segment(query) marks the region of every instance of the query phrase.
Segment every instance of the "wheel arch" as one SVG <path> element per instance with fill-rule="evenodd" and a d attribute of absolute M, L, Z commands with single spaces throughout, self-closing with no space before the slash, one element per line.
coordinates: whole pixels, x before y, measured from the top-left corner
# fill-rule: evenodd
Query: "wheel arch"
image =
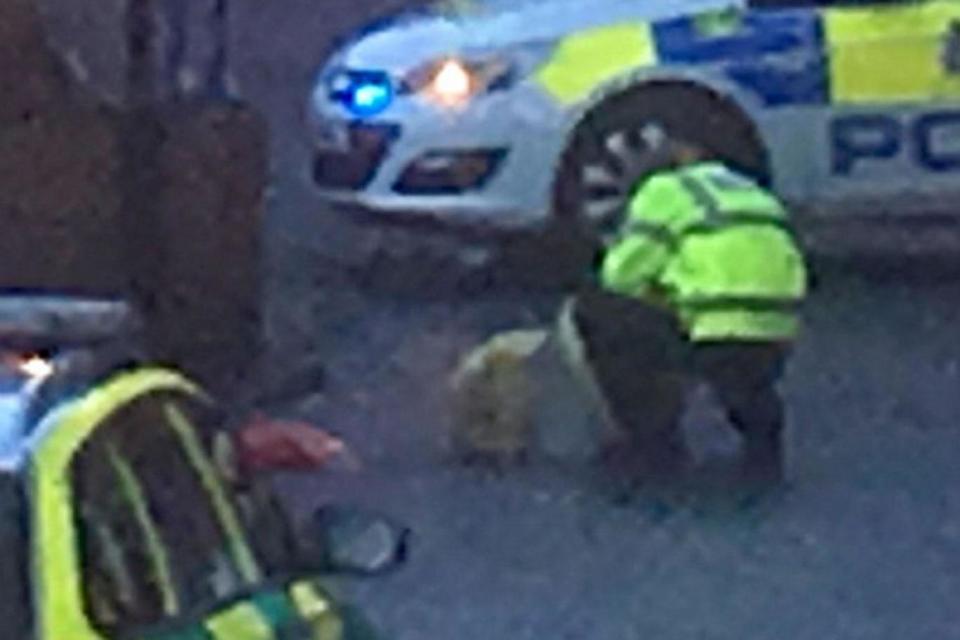
<path fill-rule="evenodd" d="M 757 154 L 762 181 L 768 184 L 773 180 L 771 150 L 758 122 L 758 114 L 762 107 L 758 102 L 731 84 L 715 80 L 692 71 L 662 70 L 643 69 L 621 76 L 601 85 L 571 109 L 564 130 L 564 139 L 554 166 L 553 176 L 558 177 L 566 155 L 582 127 L 593 117 L 612 105 L 644 95 L 652 95 L 656 93 L 675 92 L 685 96 L 700 108 L 706 108 L 711 104 L 721 110 L 723 118 L 728 118 L 741 124 Z"/>

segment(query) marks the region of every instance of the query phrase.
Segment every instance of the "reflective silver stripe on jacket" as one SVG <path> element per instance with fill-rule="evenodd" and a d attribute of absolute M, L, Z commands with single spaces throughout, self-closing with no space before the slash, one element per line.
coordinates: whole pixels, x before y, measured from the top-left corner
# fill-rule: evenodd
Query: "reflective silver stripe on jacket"
<path fill-rule="evenodd" d="M 672 249 L 676 249 L 684 238 L 690 235 L 708 234 L 735 227 L 746 226 L 771 227 L 782 231 L 792 237 L 796 237 L 795 230 L 787 219 L 760 213 L 748 212 L 723 211 L 718 201 L 703 184 L 700 180 L 688 174 L 678 173 L 677 177 L 685 189 L 704 212 L 704 220 L 688 226 L 678 233 L 661 224 L 630 218 L 624 224 L 620 236 L 642 235 L 654 241 L 665 245 Z"/>
<path fill-rule="evenodd" d="M 626 237 L 634 235 L 640 235 L 645 236 L 655 241 L 668 246 L 674 248 L 678 245 L 680 240 L 674 232 L 665 226 L 643 220 L 629 219 L 624 225 L 621 233 L 621 237 Z"/>
<path fill-rule="evenodd" d="M 715 197 L 704 185 L 699 179 L 685 173 L 681 172 L 676 175 L 682 186 L 704 212 L 704 220 L 685 229 L 682 235 L 693 234 L 704 234 L 739 226 L 767 226 L 779 229 L 791 236 L 795 236 L 795 231 L 789 221 L 783 218 L 759 213 L 724 211 Z"/>

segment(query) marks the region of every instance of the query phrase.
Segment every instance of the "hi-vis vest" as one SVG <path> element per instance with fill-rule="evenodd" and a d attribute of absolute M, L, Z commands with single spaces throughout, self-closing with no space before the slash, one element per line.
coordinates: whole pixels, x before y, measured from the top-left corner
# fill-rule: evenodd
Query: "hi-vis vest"
<path fill-rule="evenodd" d="M 715 162 L 651 176 L 633 197 L 621 235 L 607 253 L 602 269 L 602 281 L 607 290 L 638 297 L 664 295 L 678 314 L 692 340 L 791 340 L 798 331 L 797 307 L 807 293 L 807 273 L 803 257 L 792 236 L 785 209 L 776 198 L 750 180 Z"/>

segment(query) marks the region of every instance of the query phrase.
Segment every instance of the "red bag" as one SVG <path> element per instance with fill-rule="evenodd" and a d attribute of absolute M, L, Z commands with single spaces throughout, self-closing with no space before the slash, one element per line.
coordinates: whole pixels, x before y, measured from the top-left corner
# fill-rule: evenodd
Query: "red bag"
<path fill-rule="evenodd" d="M 246 471 L 313 470 L 326 467 L 335 457 L 345 457 L 351 465 L 352 456 L 342 440 L 311 424 L 299 421 L 275 420 L 257 412 L 236 434 L 237 453 L 239 465 Z"/>

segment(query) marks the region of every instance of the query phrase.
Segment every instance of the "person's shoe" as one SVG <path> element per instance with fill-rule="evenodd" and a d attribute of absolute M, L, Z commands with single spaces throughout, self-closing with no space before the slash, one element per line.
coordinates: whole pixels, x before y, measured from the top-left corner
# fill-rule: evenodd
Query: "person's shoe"
<path fill-rule="evenodd" d="M 682 442 L 671 441 L 670 443 L 638 451 L 625 477 L 623 501 L 633 503 L 639 501 L 647 506 L 656 515 L 656 519 L 661 519 L 673 510 L 671 506 L 684 491 L 692 468 L 692 456 Z"/>
<path fill-rule="evenodd" d="M 638 482 L 650 484 L 673 483 L 685 478 L 693 465 L 693 457 L 686 445 L 681 439 L 675 436 L 664 439 L 658 439 L 638 446 L 633 465 L 631 471 Z"/>
<path fill-rule="evenodd" d="M 785 483 L 785 474 L 782 461 L 778 459 L 770 459 L 752 460 L 748 458 L 744 460 L 740 467 L 739 480 L 740 484 L 749 487 L 778 487 Z"/>
<path fill-rule="evenodd" d="M 740 470 L 741 479 L 745 484 L 773 486 L 782 484 L 785 480 L 783 448 L 779 434 L 775 434 L 762 438 L 748 439 L 745 444 Z"/>
<path fill-rule="evenodd" d="M 738 503 L 745 509 L 749 509 L 782 495 L 788 489 L 784 465 L 782 448 L 778 439 L 760 446 L 748 446 L 740 465 L 737 480 Z"/>

